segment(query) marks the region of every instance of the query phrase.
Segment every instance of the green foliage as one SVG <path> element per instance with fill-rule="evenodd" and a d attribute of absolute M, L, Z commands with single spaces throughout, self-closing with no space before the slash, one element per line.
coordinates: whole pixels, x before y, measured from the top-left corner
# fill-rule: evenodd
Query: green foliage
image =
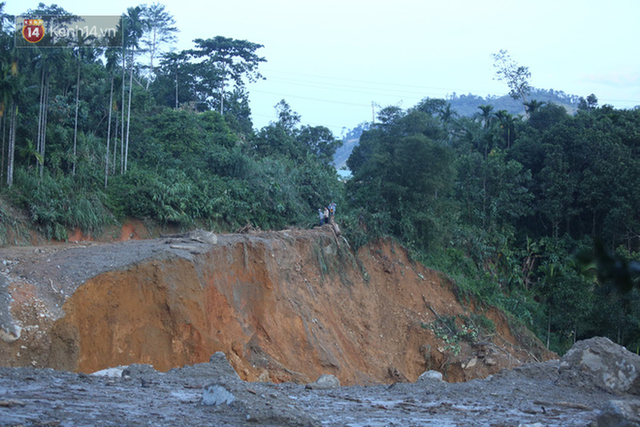
<path fill-rule="evenodd" d="M 435 321 L 422 327 L 432 331 L 439 340 L 443 341 L 443 350 L 457 356 L 461 350 L 460 344 L 463 340 L 471 343 L 475 343 L 480 331 L 470 320 L 460 317 L 462 325 L 458 326 L 455 315 L 450 317 L 440 317 Z"/>
<path fill-rule="evenodd" d="M 59 240 L 67 240 L 67 229 L 79 228 L 85 234 L 100 233 L 103 228 L 112 221 L 111 216 L 104 205 L 105 195 L 98 190 L 90 191 L 77 188 L 72 178 L 68 177 L 54 179 L 47 173 L 41 180 L 21 168 L 16 170 L 15 185 L 10 193 L 11 197 L 17 205 L 25 209 L 29 214 L 31 219 L 45 236 Z"/>
<path fill-rule="evenodd" d="M 437 119 L 424 111 L 414 110 L 405 115 L 394 111 L 384 111 L 383 124 L 363 134 L 360 146 L 356 148 L 347 163 L 354 176 L 347 184 L 347 192 L 350 196 L 349 204 L 359 213 L 358 221 L 368 234 L 390 234 L 399 238 L 410 246 L 425 248 L 442 237 L 441 222 L 447 215 L 450 194 L 455 176 L 453 160 L 453 150 L 441 141 L 431 139 L 444 137 L 437 125 Z"/>

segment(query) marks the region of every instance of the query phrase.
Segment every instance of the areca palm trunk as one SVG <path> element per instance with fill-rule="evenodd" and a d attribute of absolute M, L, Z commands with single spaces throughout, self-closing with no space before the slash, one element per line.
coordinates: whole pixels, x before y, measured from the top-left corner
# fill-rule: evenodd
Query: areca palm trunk
<path fill-rule="evenodd" d="M 40 98 L 38 119 L 38 123 L 37 146 L 37 150 L 39 153 L 41 149 L 42 139 L 42 135 L 44 116 L 44 103 L 45 81 L 45 75 L 46 71 L 45 68 L 45 64 L 43 63 L 41 78 L 40 93 Z"/>
<path fill-rule="evenodd" d="M 73 162 L 72 175 L 75 176 L 76 168 L 77 143 L 77 132 L 78 122 L 79 100 L 80 74 L 80 54 L 79 52 L 78 65 L 77 77 L 76 98 L 75 116 L 74 133 L 73 158 Z"/>
<path fill-rule="evenodd" d="M 129 143 L 130 119 L 131 110 L 132 90 L 132 83 L 133 67 L 133 63 L 130 69 L 129 92 L 128 104 L 127 113 L 127 127 L 125 143 L 124 160 L 124 171 L 126 174 L 127 168 L 127 163 Z M 133 51 L 132 54 L 133 56 Z"/>
<path fill-rule="evenodd" d="M 49 83 L 49 78 L 48 75 L 45 79 L 45 92 L 43 112 L 42 135 L 42 139 L 39 152 L 41 156 L 40 169 L 40 178 L 44 177 L 43 176 L 44 164 L 45 159 L 46 139 L 47 128 L 48 110 L 48 105 Z"/>
<path fill-rule="evenodd" d="M 114 176 L 116 172 L 116 168 L 117 162 L 116 164 L 117 156 L 118 134 L 119 117 L 117 114 L 116 117 L 115 131 L 114 140 L 113 156 L 112 167 L 112 173 Z"/>
<path fill-rule="evenodd" d="M 4 172 L 5 163 L 6 141 L 6 123 L 7 119 L 6 118 L 3 113 L 3 115 L 0 119 L 2 120 L 2 150 L 0 164 L 0 179 L 2 179 L 2 176 Z"/>
<path fill-rule="evenodd" d="M 125 81 L 126 51 L 123 46 L 122 63 L 122 88 L 121 111 L 121 119 L 120 123 L 121 127 L 120 136 L 121 154 L 120 169 L 120 174 L 124 173 L 124 145 L 123 141 L 124 129 L 125 111 L 124 107 L 125 101 Z M 114 153 L 114 169 L 115 167 L 115 151 Z"/>
<path fill-rule="evenodd" d="M 112 75 L 111 77 L 110 92 L 108 121 L 108 126 L 106 146 L 105 165 L 105 173 L 104 186 L 106 190 L 108 183 L 109 165 L 109 155 L 110 143 L 111 123 L 112 119 L 113 99 L 113 94 L 114 76 Z"/>
<path fill-rule="evenodd" d="M 7 179 L 7 183 L 8 187 L 11 187 L 13 183 L 13 175 L 14 159 L 15 147 L 16 125 L 18 109 L 18 105 L 14 102 L 12 103 L 10 122 L 9 143 L 8 158 Z"/>

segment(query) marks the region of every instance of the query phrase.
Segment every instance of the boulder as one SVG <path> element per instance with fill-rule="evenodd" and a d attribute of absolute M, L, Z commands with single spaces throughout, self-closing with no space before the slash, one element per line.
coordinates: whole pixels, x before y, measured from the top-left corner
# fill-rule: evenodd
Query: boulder
<path fill-rule="evenodd" d="M 90 375 L 112 378 L 119 378 L 123 377 L 123 374 L 124 370 L 128 368 L 128 366 L 120 366 L 116 367 L 108 368 L 94 372 Z"/>
<path fill-rule="evenodd" d="M 597 418 L 597 427 L 640 427 L 640 401 L 630 401 L 610 400 L 603 408 Z"/>
<path fill-rule="evenodd" d="M 218 241 L 217 237 L 214 233 L 200 229 L 195 229 L 189 233 L 190 239 L 201 243 L 212 245 L 216 245 Z"/>
<path fill-rule="evenodd" d="M 417 381 L 418 382 L 443 382 L 443 374 L 440 372 L 433 370 L 429 370 L 421 374 Z"/>
<path fill-rule="evenodd" d="M 307 384 L 306 388 L 316 390 L 323 390 L 332 389 L 340 387 L 340 383 L 338 379 L 333 375 L 322 375 L 313 383 Z"/>
<path fill-rule="evenodd" d="M 597 337 L 577 342 L 561 359 L 557 384 L 592 389 L 599 389 L 616 394 L 640 394 L 640 356 L 630 352 L 623 347 L 614 343 L 609 338 Z"/>
<path fill-rule="evenodd" d="M 228 388 L 226 384 L 222 383 L 214 383 L 208 385 L 204 387 L 201 404 L 209 406 L 218 406 L 223 404 L 230 405 L 236 400 L 235 396 Z"/>
<path fill-rule="evenodd" d="M 0 276 L 0 340 L 1 340 L 7 343 L 11 343 L 17 341 L 21 335 L 21 327 L 16 324 L 13 319 L 11 313 L 11 296 L 8 290 L 8 283 L 4 277 L 5 276 Z"/>

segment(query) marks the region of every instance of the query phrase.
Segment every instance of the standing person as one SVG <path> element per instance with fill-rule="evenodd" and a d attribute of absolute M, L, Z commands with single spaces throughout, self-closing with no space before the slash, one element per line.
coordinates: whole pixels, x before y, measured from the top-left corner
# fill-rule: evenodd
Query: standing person
<path fill-rule="evenodd" d="M 329 224 L 330 220 L 329 214 L 329 210 L 326 206 L 324 209 L 324 218 L 325 224 Z"/>
<path fill-rule="evenodd" d="M 324 222 L 324 214 L 322 210 L 320 209 L 318 209 L 319 218 L 320 224 L 320 226 L 323 226 Z"/>
<path fill-rule="evenodd" d="M 329 205 L 330 212 L 330 216 L 333 218 L 335 216 L 336 206 L 337 206 L 335 202 L 331 201 L 333 202 Z"/>

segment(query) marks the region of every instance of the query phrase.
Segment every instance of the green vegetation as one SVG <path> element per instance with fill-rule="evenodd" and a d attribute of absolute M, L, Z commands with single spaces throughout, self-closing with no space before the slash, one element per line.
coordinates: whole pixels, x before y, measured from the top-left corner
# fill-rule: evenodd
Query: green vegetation
<path fill-rule="evenodd" d="M 358 215 L 359 229 L 353 230 L 354 218 L 345 230 L 359 245 L 380 235 L 391 235 L 415 250 L 418 259 L 452 277 L 463 299 L 470 296 L 514 314 L 554 350 L 564 352 L 577 339 L 602 334 L 635 349 L 640 343 L 638 288 L 620 291 L 617 269 L 610 275 L 614 280 L 599 280 L 595 266 L 574 254 L 594 251 L 593 241 L 599 237 L 608 251 L 617 251 L 617 260 L 637 260 L 640 249 L 640 208 L 636 194 L 639 187 L 640 110 L 616 110 L 609 106 L 598 107 L 594 97 L 589 97 L 574 116 L 553 103 L 527 102 L 528 120 L 482 105 L 474 118 L 452 116 L 445 101 L 428 99 L 405 111 L 392 107 L 381 111 L 380 123 L 364 133 L 347 163 L 354 176 L 346 185 L 353 215 Z M 628 269 L 632 281 L 638 281 L 636 271 Z"/>
<path fill-rule="evenodd" d="M 301 126 L 300 118 L 283 99 L 276 107 L 279 119 L 260 129 L 253 128 L 245 83 L 263 78 L 259 71 L 261 44 L 221 37 L 195 40 L 193 49 L 167 53 L 167 44 L 175 39 L 172 18 L 161 5 L 130 7 L 122 17 L 127 21 L 123 48 L 97 49 L 86 44 L 72 49 L 14 49 L 11 26 L 3 25 L 0 34 L 1 197 L 24 211 L 47 237 L 62 240 L 76 227 L 87 233 L 98 233 L 107 225 L 128 217 L 164 224 L 228 231 L 250 223 L 264 229 L 315 226 L 317 209 L 334 200 L 338 206 L 338 221 L 352 248 L 389 235 L 410 249 L 413 258 L 444 272 L 454 281 L 460 297 L 500 307 L 538 335 L 553 350 L 563 352 L 577 339 L 603 334 L 635 350 L 640 347 L 640 304 L 635 267 L 640 251 L 640 111 L 599 106 L 595 95 L 582 98 L 528 87 L 529 69 L 512 63 L 505 51 L 496 56 L 499 72 L 517 100 L 490 99 L 454 94 L 449 100 L 427 99 L 410 108 L 387 107 L 379 111 L 375 124 L 363 123 L 346 136 L 359 141 L 346 162 L 354 176 L 343 184 L 331 163 L 341 144 L 325 126 Z M 433 331 L 447 336 L 453 344 L 493 325 L 480 317 L 461 326 L 433 324 Z M 60 7 L 41 4 L 32 13 L 73 17 Z M 0 240 L 6 242 L 12 218 L 0 211 Z M 317 254 L 322 275 L 335 272 L 319 246 Z M 618 288 L 619 264 L 627 267 L 630 286 Z M 602 241 L 599 256 L 575 257 L 575 253 L 594 255 L 594 240 Z M 596 274 L 608 263 L 596 260 L 609 259 L 609 274 Z M 338 257 L 354 262 L 340 245 Z M 12 22 L 4 13 L 0 6 L 0 20 Z"/>
<path fill-rule="evenodd" d="M 466 341 L 470 343 L 475 343 L 480 331 L 474 324 L 467 319 L 461 319 L 460 327 L 456 322 L 456 316 L 444 318 L 439 318 L 435 321 L 427 325 L 423 325 L 423 327 L 432 331 L 437 338 L 441 340 L 443 344 L 442 348 L 444 352 L 450 352 L 453 356 L 457 356 L 461 352 L 460 341 Z"/>

